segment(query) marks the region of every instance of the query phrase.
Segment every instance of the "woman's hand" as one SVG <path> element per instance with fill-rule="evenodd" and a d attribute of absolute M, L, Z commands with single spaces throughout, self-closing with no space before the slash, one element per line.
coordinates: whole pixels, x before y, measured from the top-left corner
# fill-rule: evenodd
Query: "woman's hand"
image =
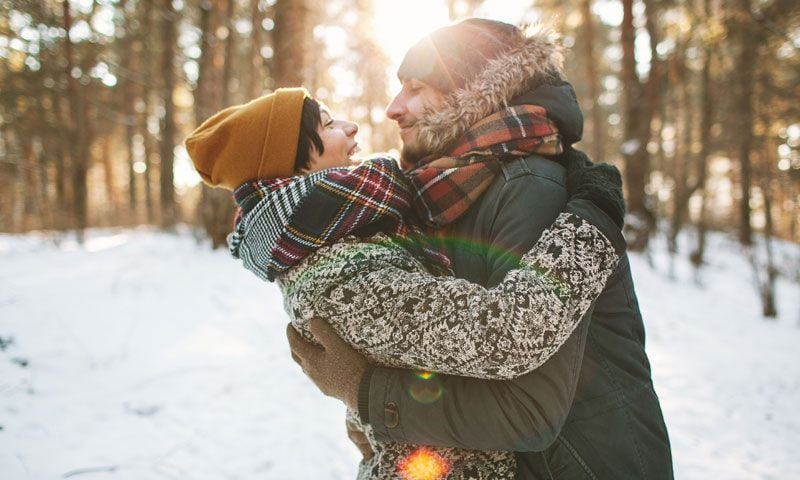
<path fill-rule="evenodd" d="M 309 330 L 320 345 L 315 345 L 308 342 L 297 332 L 290 323 L 287 327 L 287 334 L 293 358 L 301 367 L 303 371 L 317 386 L 324 394 L 342 400 L 349 408 L 358 409 L 358 391 L 361 380 L 369 365 L 365 357 L 342 340 L 328 323 L 320 319 L 312 319 L 309 323 Z"/>
<path fill-rule="evenodd" d="M 348 438 L 353 442 L 362 454 L 365 461 L 373 457 L 375 453 L 372 448 L 365 433 L 359 429 L 356 425 L 346 419 L 346 426 Z"/>

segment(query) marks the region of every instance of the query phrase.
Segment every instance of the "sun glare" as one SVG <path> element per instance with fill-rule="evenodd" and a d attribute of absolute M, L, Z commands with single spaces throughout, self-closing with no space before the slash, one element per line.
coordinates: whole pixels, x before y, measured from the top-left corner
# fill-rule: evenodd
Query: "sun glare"
<path fill-rule="evenodd" d="M 435 29 L 451 23 L 445 1 L 417 0 L 407 0 L 402 2 L 374 0 L 374 9 L 375 30 L 384 49 L 391 59 L 390 72 L 390 89 L 400 89 L 395 73 L 408 49 L 425 35 Z M 536 12 L 532 7 L 532 3 L 522 2 L 510 2 L 506 0 L 486 0 L 483 5 L 474 12 L 475 16 L 490 18 L 514 24 L 536 21 Z M 455 13 L 459 14 L 458 8 Z"/>
<path fill-rule="evenodd" d="M 403 480 L 439 480 L 445 478 L 451 467 L 448 461 L 436 452 L 426 447 L 420 447 L 399 462 L 397 466 L 397 471 Z"/>
<path fill-rule="evenodd" d="M 438 2 L 427 0 L 407 0 L 402 2 L 388 1 L 374 1 L 375 15 L 374 13 L 375 29 L 380 43 L 390 58 L 391 86 L 393 90 L 399 89 L 395 73 L 408 49 L 425 35 L 435 29 L 450 23 L 447 9 L 444 2 Z"/>

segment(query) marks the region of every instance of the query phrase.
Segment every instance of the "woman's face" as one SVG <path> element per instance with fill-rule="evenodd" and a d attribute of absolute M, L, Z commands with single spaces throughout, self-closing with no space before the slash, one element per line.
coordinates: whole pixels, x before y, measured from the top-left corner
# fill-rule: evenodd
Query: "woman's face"
<path fill-rule="evenodd" d="M 353 166 L 356 162 L 351 158 L 359 149 L 354 137 L 358 130 L 358 125 L 352 122 L 334 119 L 327 110 L 321 109 L 320 114 L 321 120 L 318 131 L 324 147 L 324 153 L 320 154 L 312 147 L 309 157 L 308 173 L 329 168 Z"/>

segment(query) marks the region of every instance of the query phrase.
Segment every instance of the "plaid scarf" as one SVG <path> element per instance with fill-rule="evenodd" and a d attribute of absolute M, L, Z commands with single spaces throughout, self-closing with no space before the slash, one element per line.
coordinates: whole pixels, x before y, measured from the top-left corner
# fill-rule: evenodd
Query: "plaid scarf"
<path fill-rule="evenodd" d="M 238 206 L 234 232 L 227 238 L 232 255 L 243 260 L 246 267 L 265 280 L 274 281 L 275 277 L 299 263 L 322 246 L 331 244 L 349 235 L 367 237 L 382 232 L 390 235 L 435 273 L 449 272 L 450 260 L 427 241 L 418 229 L 406 221 L 406 214 L 410 213 L 411 192 L 405 177 L 394 159 L 378 158 L 367 161 L 355 168 L 334 168 L 303 176 L 270 180 L 256 180 L 243 184 L 233 193 Z"/>
<path fill-rule="evenodd" d="M 545 155 L 557 155 L 563 151 L 560 134 L 555 124 L 547 118 L 546 108 L 536 105 L 521 105 L 507 107 L 487 117 L 470 127 L 460 142 L 444 157 L 429 156 L 423 159 L 420 166 L 407 173 L 416 190 L 413 202 L 414 208 L 426 225 L 438 229 L 446 226 L 463 215 L 488 187 L 500 169 L 502 162 L 509 159 L 528 156 L 534 153 Z"/>

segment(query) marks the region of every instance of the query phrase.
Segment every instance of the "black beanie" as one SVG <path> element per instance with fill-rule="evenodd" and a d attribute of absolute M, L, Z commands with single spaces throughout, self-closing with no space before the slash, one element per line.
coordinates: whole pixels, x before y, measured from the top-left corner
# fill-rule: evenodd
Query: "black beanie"
<path fill-rule="evenodd" d="M 514 44 L 514 39 L 523 36 L 522 31 L 514 25 L 492 20 L 477 18 L 470 18 L 455 24 L 437 29 L 412 47 L 407 53 L 398 71 L 399 78 L 412 78 L 420 80 L 446 93 L 462 87 L 483 68 L 486 62 L 494 58 Z"/>

